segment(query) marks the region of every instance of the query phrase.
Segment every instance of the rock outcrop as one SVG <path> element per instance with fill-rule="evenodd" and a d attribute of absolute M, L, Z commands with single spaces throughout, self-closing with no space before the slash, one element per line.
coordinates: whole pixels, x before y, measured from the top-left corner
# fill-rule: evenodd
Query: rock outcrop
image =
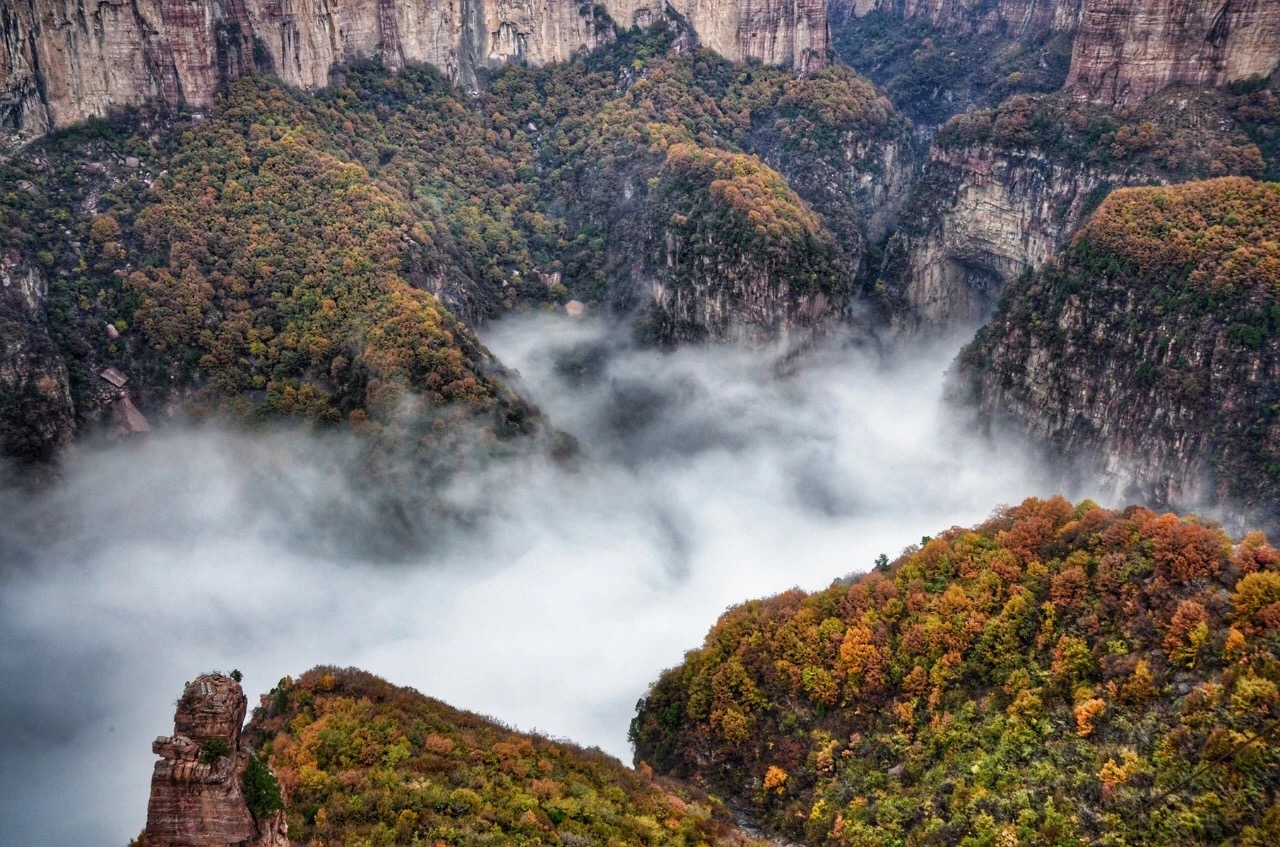
<path fill-rule="evenodd" d="M 1088 0 L 1075 43 L 1067 88 L 1083 99 L 1114 104 L 1133 104 L 1173 83 L 1216 86 L 1255 75 L 1267 76 L 1280 66 L 1280 3 L 1268 0 Z"/>
<path fill-rule="evenodd" d="M 975 111 L 953 119 L 936 135 L 920 183 L 887 250 L 881 277 L 898 302 L 897 317 L 904 328 L 975 327 L 990 316 L 1006 284 L 1051 258 L 1114 187 L 1173 183 L 1225 174 L 1260 177 L 1276 154 L 1255 144 L 1240 116 L 1274 96 L 1262 91 L 1256 101 L 1214 89 L 1173 86 L 1121 114 L 1106 106 L 1081 104 L 1066 94 L 1012 98 L 993 110 Z"/>
<path fill-rule="evenodd" d="M 0 9 L 0 125 L 13 143 L 120 106 L 155 101 L 206 106 L 222 83 L 254 69 L 273 73 L 289 84 L 311 90 L 326 85 L 332 67 L 362 58 L 376 59 L 395 70 L 407 62 L 430 63 L 465 85 L 474 86 L 485 70 L 516 60 L 537 64 L 561 60 L 614 38 L 614 27 L 655 24 L 669 9 L 686 21 L 704 45 L 732 59 L 794 66 L 805 72 L 825 64 L 828 38 L 825 0 L 746 0 L 727 4 L 724 0 L 608 0 L 602 5 L 566 0 L 444 2 L 440 0 L 170 0 L 13 0 Z"/>
<path fill-rule="evenodd" d="M 153 847 L 289 847 L 282 812 L 275 811 L 255 821 L 246 800 L 241 778 L 249 762 L 250 752 L 241 746 L 241 734 L 248 702 L 236 679 L 215 673 L 202 675 L 187 685 L 176 708 L 174 734 L 154 741 L 153 751 L 162 758 L 154 767 L 144 843 Z"/>
<path fill-rule="evenodd" d="M 817 214 L 790 188 L 780 175 L 755 157 L 683 144 L 671 146 L 645 203 L 641 241 L 644 257 L 632 274 L 643 286 L 641 332 L 666 345 L 694 341 L 735 341 L 751 344 L 800 341 L 846 311 L 852 278 L 843 271 L 836 245 Z"/>

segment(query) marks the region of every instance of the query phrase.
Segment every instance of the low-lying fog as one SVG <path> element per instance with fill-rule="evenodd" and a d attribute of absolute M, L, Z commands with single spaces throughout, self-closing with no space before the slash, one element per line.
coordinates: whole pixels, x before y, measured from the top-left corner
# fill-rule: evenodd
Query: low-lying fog
<path fill-rule="evenodd" d="M 297 447 L 298 436 L 233 436 L 206 431 L 155 435 L 143 443 L 77 456 L 58 491 L 37 503 L 10 493 L 0 500 L 0 714 L 6 734 L 0 749 L 0 844 L 123 845 L 144 826 L 154 737 L 172 731 L 172 708 L 185 682 L 206 669 L 241 669 L 252 703 L 281 677 L 322 663 L 359 666 L 454 704 L 631 759 L 625 733 L 636 701 L 662 668 L 675 664 L 730 604 L 797 586 L 814 590 L 946 527 L 979 521 L 999 505 L 1053 492 L 1057 486 L 1008 445 L 988 445 L 957 431 L 941 401 L 943 376 L 958 343 L 899 358 L 890 366 L 852 348 L 816 352 L 781 377 L 769 355 L 720 348 L 667 354 L 608 345 L 598 324 L 543 317 L 505 321 L 486 332 L 485 341 L 504 362 L 522 373 L 527 394 L 582 445 L 582 458 L 566 466 L 542 459 L 509 461 L 444 493 L 446 499 L 488 508 L 467 530 L 441 528 L 428 554 L 393 562 L 315 553 L 332 515 L 318 504 L 338 502 L 359 513 L 364 495 L 341 488 L 341 443 L 312 439 L 303 451 L 315 456 L 261 473 Z"/>

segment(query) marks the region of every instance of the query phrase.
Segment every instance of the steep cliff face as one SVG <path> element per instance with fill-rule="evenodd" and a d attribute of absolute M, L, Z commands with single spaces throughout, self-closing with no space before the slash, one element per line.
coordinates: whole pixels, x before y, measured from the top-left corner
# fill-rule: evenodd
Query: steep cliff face
<path fill-rule="evenodd" d="M 24 259 L 19 251 L 9 249 L 0 259 L 0 453 L 32 459 L 49 459 L 70 442 L 75 426 L 75 409 L 69 384 L 68 371 L 49 332 L 45 312 L 48 289 L 44 275 Z"/>
<path fill-rule="evenodd" d="M 985 145 L 955 149 L 934 148 L 931 152 L 922 200 L 926 225 L 915 233 L 903 233 L 891 247 L 891 261 L 898 261 L 899 289 L 908 306 L 906 326 L 976 327 L 990 316 L 1005 285 L 1024 271 L 1039 266 L 1054 253 L 1087 213 L 1091 193 L 1100 185 L 1122 184 L 1132 177 L 1084 165 L 1061 162 L 1034 149 L 1016 152 Z"/>
<path fill-rule="evenodd" d="M 1235 178 L 1156 189 L 1126 189 L 1111 196 L 1061 259 L 1012 287 L 1004 306 L 960 358 L 958 385 L 989 425 L 1026 432 L 1059 458 L 1070 458 L 1083 473 L 1110 483 L 1117 492 L 1160 505 L 1222 509 L 1235 524 L 1257 520 L 1275 526 L 1280 482 L 1280 303 L 1277 299 L 1277 223 L 1280 219 L 1280 186 Z"/>
<path fill-rule="evenodd" d="M 1082 98 L 1104 103 L 1133 104 L 1175 82 L 1215 86 L 1254 75 L 1267 76 L 1280 65 L 1280 5 L 1271 0 L 1099 0 L 1089 0 L 1082 16 L 1067 88 Z"/>
<path fill-rule="evenodd" d="M 655 338 L 666 343 L 708 340 L 731 340 L 752 343 L 788 339 L 789 333 L 803 334 L 844 313 L 851 279 L 841 272 L 836 247 L 818 217 L 777 173 L 754 157 L 682 144 L 671 146 L 645 207 L 647 256 L 636 276 L 649 279 L 648 301 L 644 306 Z"/>
<path fill-rule="evenodd" d="M 473 87 L 484 70 L 515 61 L 539 64 L 561 60 L 614 38 L 613 21 L 625 28 L 658 22 L 669 5 L 655 0 L 608 0 L 602 6 L 567 0 L 463 0 L 459 4 L 435 0 L 140 0 L 16 0 L 0 9 L 0 127 L 8 132 L 10 144 L 118 106 L 154 101 L 206 105 L 220 85 L 253 69 L 275 73 L 288 84 L 312 90 L 326 84 L 332 67 L 361 58 L 377 59 L 394 70 L 409 62 L 430 63 L 465 85 Z M 750 0 L 741 4 L 715 0 L 678 0 L 669 7 L 690 24 L 704 45 L 731 59 L 753 59 L 812 72 L 825 64 L 828 36 L 823 0 Z"/>
<path fill-rule="evenodd" d="M 248 702 L 236 679 L 218 674 L 204 674 L 187 685 L 177 706 L 173 735 L 156 738 L 152 750 L 161 757 L 153 772 L 145 835 L 149 847 L 288 847 L 287 830 L 281 810 L 263 811 L 255 821 L 241 781 L 250 765 L 250 753 L 240 742 Z"/>
<path fill-rule="evenodd" d="M 1 13 L 0 122 L 26 137 L 94 115 L 102 115 L 109 107 L 155 101 L 206 106 L 219 86 L 251 69 L 273 72 L 289 84 L 313 90 L 326 84 L 331 67 L 360 58 L 378 59 L 395 70 L 407 62 L 429 62 L 465 84 L 474 84 L 479 70 L 513 60 L 541 63 L 565 58 L 612 35 L 612 28 L 588 7 L 562 0 L 522 3 L 469 1 L 458 4 L 420 0 L 353 0 L 335 4 L 320 0 L 140 0 L 128 3 L 105 0 L 17 0 Z"/>

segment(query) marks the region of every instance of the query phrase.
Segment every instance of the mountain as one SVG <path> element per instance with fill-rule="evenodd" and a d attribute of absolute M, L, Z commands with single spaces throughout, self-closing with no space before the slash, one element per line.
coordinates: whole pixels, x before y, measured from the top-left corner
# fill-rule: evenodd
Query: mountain
<path fill-rule="evenodd" d="M 1277 81 L 1267 81 L 1280 63 L 1280 9 L 1269 3 L 1110 2 L 1099 0 L 959 2 L 879 2 L 832 3 L 833 46 L 837 56 L 883 87 L 897 108 L 916 123 L 917 136 L 929 143 L 914 198 L 899 215 L 900 227 L 884 247 L 877 285 L 902 336 L 977 327 L 991 315 L 1003 286 L 1052 257 L 1111 188 L 1229 175 L 1276 177 Z"/>
<path fill-rule="evenodd" d="M 1280 425 L 1276 418 L 1280 372 L 1280 184 L 1229 178 L 1168 187 L 1119 190 L 1103 203 L 1062 256 L 1036 274 L 1021 279 L 1008 290 L 997 314 L 961 355 L 955 376 L 960 396 L 975 403 L 985 424 L 996 431 L 1006 427 L 1033 435 L 1058 460 L 1076 464 L 1080 473 L 1147 502 L 1196 508 L 1213 507 L 1237 523 L 1277 524 L 1280 495 Z"/>
<path fill-rule="evenodd" d="M 279 782 L 260 758 L 251 751 L 241 735 L 248 703 L 235 673 L 230 676 L 210 672 L 187 683 L 176 707 L 173 734 L 156 738 L 152 751 L 161 757 L 154 767 L 145 830 L 136 844 L 151 847 L 240 844 L 249 847 L 288 847 L 287 825 L 284 818 Z"/>
<path fill-rule="evenodd" d="M 1268 844 L 1280 837 L 1277 724 L 1280 701 L 1280 554 L 1256 533 L 1235 544 L 1214 525 L 1134 507 L 1118 512 L 1054 498 L 1003 509 L 978 527 L 950 529 L 907 550 L 900 559 L 811 594 L 797 590 L 730 608 L 680 665 L 663 673 L 639 705 L 631 730 L 637 758 L 661 773 L 690 779 L 749 809 L 768 831 L 808 844 Z"/>
<path fill-rule="evenodd" d="M 1230 174 L 1274 179 L 1280 176 L 1280 81 L 1237 84 L 1226 90 L 1173 86 L 1123 110 L 1080 102 L 1069 92 L 1033 97 L 1015 96 L 995 107 L 955 116 L 938 130 L 915 194 L 899 216 L 902 223 L 886 248 L 882 279 L 901 304 L 895 318 L 908 333 L 957 326 L 975 328 L 991 316 L 1004 286 L 1053 257 L 1113 187 L 1180 182 Z"/>

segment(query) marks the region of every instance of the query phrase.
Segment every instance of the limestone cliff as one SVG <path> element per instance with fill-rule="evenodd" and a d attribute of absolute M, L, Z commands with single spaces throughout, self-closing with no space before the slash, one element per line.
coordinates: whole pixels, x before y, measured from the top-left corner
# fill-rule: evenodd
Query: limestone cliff
<path fill-rule="evenodd" d="M 265 813 L 255 821 L 242 786 L 242 777 L 250 761 L 250 752 L 241 745 L 241 733 L 248 702 L 237 680 L 215 673 L 202 675 L 186 686 L 176 708 L 174 735 L 157 738 L 152 749 L 161 759 L 154 768 L 144 841 L 150 847 L 288 847 L 284 817 L 278 809 Z"/>
<path fill-rule="evenodd" d="M 664 343 L 710 340 L 730 340 L 753 343 L 802 339 L 845 311 L 851 279 L 841 271 L 840 256 L 820 217 L 772 170 L 755 157 L 681 144 L 671 146 L 643 210 L 645 225 L 641 234 L 644 253 L 635 270 L 635 277 L 648 285 L 642 310 L 651 336 Z"/>
<path fill-rule="evenodd" d="M 1113 187 L 1177 182 L 1232 173 L 1259 178 L 1276 160 L 1276 148 L 1260 149 L 1253 139 L 1266 136 L 1258 127 L 1274 126 L 1279 116 L 1274 89 L 1239 95 L 1209 89 L 1174 86 L 1119 115 L 1111 107 L 1079 103 L 1066 94 L 1035 98 L 1013 98 L 995 109 L 973 112 L 952 120 L 938 132 L 914 196 L 887 250 L 881 279 L 899 302 L 899 323 L 907 328 L 959 326 L 976 327 L 991 314 L 1005 285 L 1024 272 L 1039 267 L 1060 248 Z"/>
<path fill-rule="evenodd" d="M 1076 41 L 1067 88 L 1082 98 L 1105 103 L 1133 104 L 1173 83 L 1220 85 L 1255 75 L 1266 76 L 1280 66 L 1280 3 L 1266 0 L 1089 0 L 1084 11 Z"/>
<path fill-rule="evenodd" d="M 824 65 L 828 41 L 824 0 L 674 0 L 608 0 L 602 5 L 566 0 L 464 0 L 458 3 L 430 0 L 136 0 L 12 0 L 0 8 L 0 125 L 13 143 L 119 106 L 155 101 L 205 106 L 222 83 L 255 69 L 274 73 L 287 83 L 311 90 L 325 85 L 333 66 L 361 58 L 378 59 L 394 70 L 407 62 L 430 63 L 465 85 L 474 86 L 484 70 L 517 60 L 537 64 L 559 61 L 614 38 L 614 22 L 623 27 L 656 23 L 670 8 L 693 28 L 702 43 L 728 58 L 794 66 L 805 72 Z"/>
<path fill-rule="evenodd" d="M 1082 164 L 1059 161 L 1033 148 L 1018 152 L 981 145 L 956 149 L 935 148 L 931 151 L 923 191 L 915 207 L 917 229 L 901 232 L 890 247 L 892 261 L 897 261 L 898 285 L 908 307 L 906 326 L 976 327 L 990 316 L 1006 283 L 1051 257 L 1087 213 L 1089 196 L 1099 185 L 1124 184 L 1131 177 Z"/>

